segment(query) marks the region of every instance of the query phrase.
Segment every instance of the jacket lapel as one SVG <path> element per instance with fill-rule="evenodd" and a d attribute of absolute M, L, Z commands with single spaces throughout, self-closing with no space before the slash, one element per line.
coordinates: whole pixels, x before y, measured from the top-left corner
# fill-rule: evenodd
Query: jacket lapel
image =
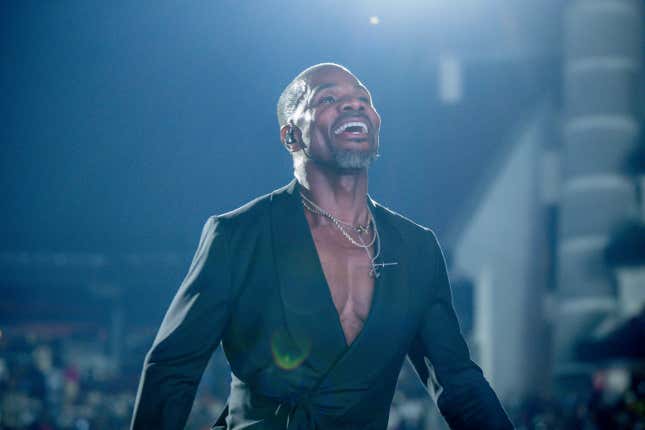
<path fill-rule="evenodd" d="M 295 178 L 288 186 L 275 193 L 272 199 L 271 219 L 273 248 L 287 333 L 290 343 L 296 347 L 297 353 L 307 360 L 309 365 L 322 373 L 346 347 L 344 336 L 335 309 L 303 210 L 299 195 L 297 182 Z"/>
<path fill-rule="evenodd" d="M 298 192 L 298 185 L 295 180 L 272 196 L 271 214 L 273 248 L 286 327 L 288 334 L 301 351 L 306 351 L 308 366 L 323 374 L 333 365 L 316 394 L 323 403 L 336 405 L 341 409 L 347 409 L 354 403 L 356 390 L 367 390 L 371 379 L 383 371 L 399 353 L 397 346 L 407 323 L 409 292 L 401 237 L 385 209 L 368 198 L 368 203 L 375 218 L 381 241 L 381 253 L 376 263 L 397 263 L 379 268 L 380 276 L 375 281 L 375 289 L 369 315 L 359 335 L 348 348 L 305 216 Z"/>
<path fill-rule="evenodd" d="M 325 394 L 325 387 L 329 387 L 329 394 L 348 409 L 356 399 L 355 389 L 367 389 L 376 375 L 383 375 L 383 368 L 397 361 L 401 349 L 399 343 L 406 337 L 401 334 L 407 332 L 408 316 L 409 286 L 407 280 L 406 262 L 404 256 L 401 237 L 384 209 L 368 199 L 375 218 L 381 241 L 381 253 L 376 263 L 397 263 L 380 267 L 380 277 L 375 280 L 375 292 L 369 316 L 360 334 L 336 365 L 321 388 L 321 394 Z M 346 394 L 348 398 L 342 398 Z"/>

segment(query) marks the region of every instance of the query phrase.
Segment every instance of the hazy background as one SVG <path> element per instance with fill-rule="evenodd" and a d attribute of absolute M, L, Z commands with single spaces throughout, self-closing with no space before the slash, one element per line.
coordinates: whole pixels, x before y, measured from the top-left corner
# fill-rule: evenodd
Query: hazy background
<path fill-rule="evenodd" d="M 448 255 L 457 310 L 473 351 L 519 428 L 576 428 L 576 405 L 589 405 L 597 364 L 575 367 L 575 380 L 584 382 L 566 406 L 555 405 L 563 392 L 557 382 L 561 371 L 580 361 L 564 352 L 612 315 L 620 324 L 638 313 L 620 311 L 622 302 L 642 303 L 643 259 L 629 263 L 629 293 L 622 294 L 614 265 L 598 259 L 573 265 L 610 286 L 589 288 L 589 276 L 568 273 L 568 226 L 605 207 L 624 208 L 593 219 L 572 248 L 588 250 L 596 228 L 607 233 L 598 250 L 603 256 L 615 228 L 630 220 L 642 238 L 642 123 L 643 7 L 640 1 L 488 0 L 383 1 L 161 1 L 14 1 L 0 5 L 0 220 L 0 428 L 125 428 L 143 358 L 166 309 L 189 264 L 206 217 L 227 211 L 287 183 L 292 178 L 291 159 L 281 145 L 274 107 L 282 90 L 300 70 L 319 62 L 338 62 L 353 71 L 369 88 L 382 119 L 380 158 L 370 171 L 370 194 L 378 201 L 435 230 Z M 391 428 L 441 428 L 428 399 L 412 376 L 403 372 Z M 225 363 L 219 353 L 205 376 L 191 423 L 200 429 L 214 417 L 228 390 Z M 620 154 L 576 147 L 575 133 L 582 130 L 596 137 L 605 128 L 621 135 L 605 138 Z M 570 310 L 566 285 L 578 285 L 575 309 L 593 309 L 593 322 L 559 324 L 560 309 Z M 592 192 L 582 205 L 562 216 L 571 188 Z M 628 169 L 622 161 L 605 166 L 603 162 L 640 152 Z M 572 174 L 584 179 L 566 188 Z M 645 388 L 632 394 L 641 403 Z M 599 106 L 597 113 L 576 106 Z M 587 422 L 604 429 L 593 415 Z M 595 275 L 602 265 L 610 275 Z"/>

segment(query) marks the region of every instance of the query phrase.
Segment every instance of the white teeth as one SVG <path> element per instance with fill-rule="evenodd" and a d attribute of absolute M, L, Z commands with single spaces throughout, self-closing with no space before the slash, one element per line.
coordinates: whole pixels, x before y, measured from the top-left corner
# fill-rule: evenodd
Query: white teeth
<path fill-rule="evenodd" d="M 337 135 L 343 132 L 349 127 L 361 127 L 362 131 L 357 133 L 367 133 L 368 127 L 367 129 L 367 125 L 363 122 L 349 122 L 343 124 L 336 129 L 334 130 L 334 134 Z"/>

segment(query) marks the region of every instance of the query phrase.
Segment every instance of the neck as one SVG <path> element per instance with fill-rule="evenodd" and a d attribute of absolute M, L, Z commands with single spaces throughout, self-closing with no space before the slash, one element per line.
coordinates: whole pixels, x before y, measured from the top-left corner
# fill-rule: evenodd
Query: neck
<path fill-rule="evenodd" d="M 313 163 L 306 163 L 299 168 L 294 169 L 295 176 L 302 188 L 302 192 L 319 206 L 336 217 L 356 225 L 365 223 L 368 218 L 368 214 L 366 197 L 368 188 L 368 178 L 367 169 L 349 169 L 345 170 Z M 324 219 L 319 219 L 320 222 L 328 222 Z"/>

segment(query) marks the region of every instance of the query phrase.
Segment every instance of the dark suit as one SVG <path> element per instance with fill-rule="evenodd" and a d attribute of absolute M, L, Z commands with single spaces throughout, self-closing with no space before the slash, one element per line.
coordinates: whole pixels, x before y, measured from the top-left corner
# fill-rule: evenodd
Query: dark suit
<path fill-rule="evenodd" d="M 205 364 L 221 340 L 233 373 L 227 423 L 229 429 L 386 429 L 391 400 L 403 361 L 408 354 L 424 384 L 433 389 L 439 386 L 438 406 L 453 429 L 505 429 L 513 427 L 479 368 L 471 361 L 453 310 L 443 256 L 433 233 L 368 199 L 381 237 L 382 251 L 379 261 L 399 263 L 382 269 L 376 282 L 371 310 L 360 334 L 348 348 L 313 242 L 294 181 L 288 185 L 227 214 L 209 218 L 203 230 L 201 240 L 190 269 L 166 315 L 144 365 L 133 420 L 134 429 L 183 429 Z"/>

